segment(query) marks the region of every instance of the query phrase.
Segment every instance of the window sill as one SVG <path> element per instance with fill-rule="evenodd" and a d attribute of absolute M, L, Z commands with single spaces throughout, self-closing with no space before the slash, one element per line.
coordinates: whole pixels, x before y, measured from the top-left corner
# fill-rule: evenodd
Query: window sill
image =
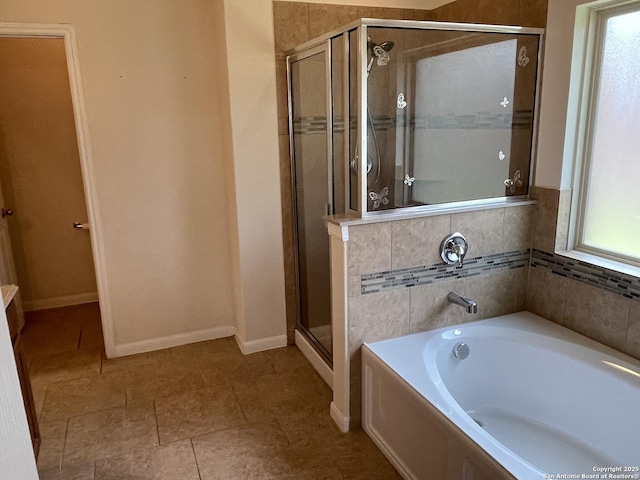
<path fill-rule="evenodd" d="M 575 250 L 562 250 L 555 253 L 561 256 L 588 263 L 595 266 L 603 268 L 625 275 L 634 276 L 632 277 L 640 278 L 640 268 L 635 266 L 616 261 L 602 257 L 587 253 Z"/>

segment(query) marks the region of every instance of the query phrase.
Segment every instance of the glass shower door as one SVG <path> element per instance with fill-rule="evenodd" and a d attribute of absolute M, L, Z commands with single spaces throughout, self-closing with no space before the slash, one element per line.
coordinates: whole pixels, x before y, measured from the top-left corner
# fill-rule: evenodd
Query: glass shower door
<path fill-rule="evenodd" d="M 289 72 L 291 111 L 290 125 L 292 157 L 293 187 L 295 210 L 299 312 L 299 328 L 311 341 L 330 364 L 332 351 L 329 239 L 323 217 L 333 210 L 332 174 L 330 149 L 332 144 L 332 134 L 327 89 L 329 83 L 328 46 L 322 46 L 290 58 Z"/>

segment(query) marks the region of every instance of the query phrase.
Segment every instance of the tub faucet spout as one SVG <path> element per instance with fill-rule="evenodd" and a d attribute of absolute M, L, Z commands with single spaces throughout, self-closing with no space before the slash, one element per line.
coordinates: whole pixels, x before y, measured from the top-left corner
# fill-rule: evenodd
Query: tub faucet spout
<path fill-rule="evenodd" d="M 457 305 L 464 307 L 468 313 L 477 313 L 477 303 L 473 300 L 463 295 L 456 291 L 450 291 L 447 297 L 448 301 Z"/>

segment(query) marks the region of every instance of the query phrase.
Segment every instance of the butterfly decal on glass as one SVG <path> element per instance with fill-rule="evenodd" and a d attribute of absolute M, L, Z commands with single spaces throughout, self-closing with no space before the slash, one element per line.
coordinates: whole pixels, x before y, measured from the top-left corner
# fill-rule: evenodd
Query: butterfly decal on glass
<path fill-rule="evenodd" d="M 520 170 L 516 170 L 514 174 L 514 176 L 513 180 L 511 179 L 507 179 L 504 181 L 504 185 L 509 188 L 510 193 L 514 193 L 516 188 L 516 187 L 520 187 L 524 184 L 523 183 L 521 179 L 521 174 Z"/>
<path fill-rule="evenodd" d="M 522 46 L 519 51 L 517 61 L 519 66 L 524 67 L 528 64 L 530 60 L 528 56 L 527 55 L 527 48 L 526 46 Z"/>
<path fill-rule="evenodd" d="M 510 103 L 507 97 L 505 96 L 503 100 L 500 103 L 500 105 L 504 108 L 506 108 L 509 104 Z"/>
<path fill-rule="evenodd" d="M 410 187 L 412 186 L 415 181 L 415 177 L 411 177 L 407 174 L 406 173 L 404 180 L 404 184 Z"/>
<path fill-rule="evenodd" d="M 377 58 L 377 62 L 376 62 L 378 66 L 385 66 L 389 63 L 390 57 L 387 51 L 383 46 L 377 45 L 373 47 L 373 52 L 376 58 Z M 389 49 L 391 49 L 390 46 Z"/>
<path fill-rule="evenodd" d="M 502 151 L 500 151 L 498 155 L 499 160 L 502 161 L 506 158 L 506 156 L 504 152 Z"/>
<path fill-rule="evenodd" d="M 404 93 L 400 93 L 397 98 L 397 107 L 398 109 L 402 109 L 406 108 L 408 104 L 407 104 Z"/>
<path fill-rule="evenodd" d="M 387 205 L 389 202 L 388 198 L 387 198 L 389 191 L 388 187 L 384 187 L 380 193 L 372 192 L 369 193 L 369 198 L 373 203 L 373 208 L 376 209 L 383 205 Z"/>

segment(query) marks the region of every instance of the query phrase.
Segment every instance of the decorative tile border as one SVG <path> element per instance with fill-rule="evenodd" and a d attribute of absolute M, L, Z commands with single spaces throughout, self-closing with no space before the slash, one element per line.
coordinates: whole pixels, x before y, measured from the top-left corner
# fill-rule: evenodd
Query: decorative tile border
<path fill-rule="evenodd" d="M 361 294 L 368 294 L 397 289 L 432 284 L 454 279 L 476 276 L 496 271 L 502 271 L 525 267 L 529 265 L 530 257 L 530 249 L 525 250 L 508 252 L 476 257 L 465 260 L 463 267 L 461 268 L 441 263 L 362 275 L 361 280 Z"/>
<path fill-rule="evenodd" d="M 403 288 L 426 285 L 457 279 L 481 275 L 491 272 L 521 268 L 529 265 L 533 268 L 543 269 L 566 278 L 584 283 L 619 295 L 640 302 L 640 278 L 626 275 L 587 263 L 534 249 L 509 252 L 477 257 L 465 260 L 463 267 L 459 268 L 442 263 L 361 275 L 361 294 L 369 294 Z"/>
<path fill-rule="evenodd" d="M 393 115 L 379 115 L 373 116 L 373 123 L 376 131 L 383 131 L 400 127 L 406 127 L 406 121 L 413 129 L 451 129 L 462 130 L 471 129 L 496 130 L 530 128 L 533 120 L 533 113 L 530 109 L 511 113 L 499 114 L 487 112 L 480 112 L 473 114 L 428 115 L 419 117 L 413 116 L 407 119 L 403 116 L 397 117 Z M 326 132 L 326 116 L 313 116 L 296 119 L 293 126 L 295 134 L 320 134 Z M 334 118 L 334 127 L 336 132 L 344 132 L 344 118 Z M 357 125 L 357 120 L 354 116 L 351 120 L 352 129 Z"/>
<path fill-rule="evenodd" d="M 531 257 L 531 267 L 544 269 L 558 275 L 618 294 L 630 299 L 640 302 L 640 278 L 627 275 L 616 272 L 584 262 L 533 249 Z"/>

